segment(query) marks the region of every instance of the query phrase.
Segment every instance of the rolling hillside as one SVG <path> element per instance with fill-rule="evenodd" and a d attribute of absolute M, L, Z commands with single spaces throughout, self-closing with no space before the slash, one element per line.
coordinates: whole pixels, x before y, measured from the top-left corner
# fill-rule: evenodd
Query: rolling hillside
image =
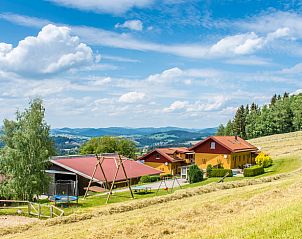
<path fill-rule="evenodd" d="M 221 184 L 211 184 L 201 187 L 179 190 L 172 194 L 148 199 L 138 200 L 98 207 L 81 214 L 68 216 L 61 219 L 54 219 L 44 222 L 35 223 L 20 227 L 4 228 L 0 231 L 2 238 L 90 238 L 196 238 L 258 238 L 302 238 L 302 230 L 301 226 L 302 220 L 302 171 L 301 167 L 302 153 L 301 146 L 302 132 L 278 135 L 251 140 L 254 143 L 273 155 L 275 161 L 274 164 L 282 167 L 274 172 L 266 174 L 269 176 L 256 179 L 246 179 L 235 182 L 228 182 Z"/>

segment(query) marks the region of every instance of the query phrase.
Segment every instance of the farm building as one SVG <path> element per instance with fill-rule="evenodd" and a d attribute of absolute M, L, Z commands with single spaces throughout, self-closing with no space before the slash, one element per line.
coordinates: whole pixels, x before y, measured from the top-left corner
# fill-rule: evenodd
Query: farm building
<path fill-rule="evenodd" d="M 53 157 L 50 161 L 52 165 L 47 172 L 53 177 L 53 182 L 60 180 L 72 180 L 78 182 L 77 188 L 78 188 L 79 195 L 83 195 L 88 184 L 92 176 L 97 160 L 94 155 L 86 155 L 84 156 L 63 156 Z M 124 167 L 131 184 L 136 184 L 139 180 L 141 176 L 148 175 L 158 175 L 162 172 L 160 171 L 136 161 L 122 157 Z M 108 183 L 111 184 L 114 179 L 117 167 L 114 155 L 106 155 L 102 164 L 103 169 Z M 93 188 L 99 188 L 106 182 L 100 168 L 97 167 L 92 186 L 97 186 Z M 126 179 L 124 175 L 120 169 L 117 175 L 116 182 L 118 185 L 123 186 L 126 184 Z"/>
<path fill-rule="evenodd" d="M 199 166 L 199 168 L 204 169 L 210 164 L 214 167 L 222 166 L 227 169 L 231 169 L 241 167 L 246 164 L 255 164 L 255 159 L 258 148 L 241 138 L 237 136 L 211 136 L 196 144 L 189 149 L 195 152 L 195 164 Z"/>
<path fill-rule="evenodd" d="M 181 166 L 185 166 L 194 163 L 194 151 L 188 150 L 190 149 L 183 147 L 179 147 L 181 148 L 157 148 L 139 158 L 138 160 L 142 162 L 146 165 L 150 166 L 156 169 L 160 170 L 165 174 L 170 174 L 175 175 L 180 174 Z"/>

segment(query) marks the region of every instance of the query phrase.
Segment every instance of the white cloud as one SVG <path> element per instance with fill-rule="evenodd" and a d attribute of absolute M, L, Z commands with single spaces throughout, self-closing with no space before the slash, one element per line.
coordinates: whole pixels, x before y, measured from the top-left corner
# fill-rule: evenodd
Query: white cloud
<path fill-rule="evenodd" d="M 297 89 L 297 90 L 289 94 L 292 95 L 297 95 L 302 94 L 302 89 Z"/>
<path fill-rule="evenodd" d="M 188 103 L 187 101 L 176 101 L 174 102 L 170 105 L 170 106 L 163 109 L 163 111 L 167 113 L 171 112 L 175 112 L 176 111 L 185 109 L 187 107 Z"/>
<path fill-rule="evenodd" d="M 302 73 L 302 63 L 299 63 L 289 68 L 282 69 L 281 72 L 281 73 L 288 74 L 297 74 Z"/>
<path fill-rule="evenodd" d="M 67 7 L 79 9 L 80 10 L 97 12 L 106 13 L 120 14 L 124 13 L 130 9 L 135 7 L 138 8 L 143 8 L 149 5 L 154 1 L 152 0 L 111 0 L 113 1 L 107 0 L 55 0 L 47 0 L 54 3 L 60 5 Z"/>
<path fill-rule="evenodd" d="M 33 27 L 41 28 L 46 25 L 51 24 L 51 22 L 47 20 L 39 18 L 32 17 L 15 14 L 9 13 L 0 13 L 0 19 L 2 19 L 19 25 Z"/>
<path fill-rule="evenodd" d="M 242 65 L 247 65 L 252 66 L 250 65 L 256 66 L 271 65 L 273 64 L 271 60 L 270 59 L 262 58 L 254 56 L 249 56 L 245 57 L 239 57 L 228 59 L 225 62 L 229 64 Z"/>
<path fill-rule="evenodd" d="M 169 106 L 163 109 L 164 113 L 177 112 L 181 112 L 183 111 L 192 113 L 197 112 L 205 112 L 218 110 L 225 104 L 228 99 L 229 98 L 224 96 L 220 95 L 222 96 L 213 96 L 205 100 L 199 100 L 192 103 L 190 103 L 187 101 L 178 101 L 180 100 L 175 101 Z"/>
<path fill-rule="evenodd" d="M 14 48 L 10 44 L 0 43 L 0 65 L 3 70 L 16 73 L 33 75 L 38 74 L 50 74 L 65 71 L 77 67 L 88 65 L 93 63 L 93 53 L 90 47 L 85 44 L 80 42 L 79 37 L 70 35 L 70 29 L 66 27 L 59 27 L 50 24 L 44 27 L 43 27 L 36 37 L 30 36 L 20 41 L 18 45 Z"/>
<path fill-rule="evenodd" d="M 145 93 L 139 92 L 135 92 L 136 91 L 132 92 L 129 92 L 124 94 L 120 96 L 118 101 L 122 103 L 135 103 L 141 101 L 145 98 Z"/>
<path fill-rule="evenodd" d="M 115 26 L 115 28 L 127 28 L 131 30 L 140 31 L 144 30 L 143 29 L 143 25 L 142 21 L 138 20 L 127 20 L 129 21 L 125 21 L 123 24 L 117 23 Z"/>
<path fill-rule="evenodd" d="M 253 52 L 257 49 L 261 48 L 263 43 L 263 39 L 262 38 L 257 36 L 254 32 L 250 32 L 252 33 L 240 34 L 226 37 L 222 39 L 212 46 L 210 50 L 213 54 L 219 54 L 217 55 L 224 54 L 239 54 L 239 55 L 252 53 Z"/>
<path fill-rule="evenodd" d="M 250 18 L 238 21 L 226 23 L 231 27 L 235 27 L 244 30 L 253 31 L 264 34 L 276 31 L 278 29 L 289 29 L 291 36 L 302 37 L 302 15 L 292 12 L 284 12 L 278 11 L 271 13 L 265 13 L 259 16 L 250 17 Z"/>
<path fill-rule="evenodd" d="M 260 36 L 253 32 L 228 36 L 221 39 L 214 43 L 207 43 L 207 44 L 200 42 L 188 44 L 164 44 L 147 41 L 135 38 L 133 35 L 124 33 L 117 33 L 112 31 L 108 31 L 103 29 L 84 26 L 68 26 L 74 34 L 80 36 L 82 41 L 92 45 L 104 46 L 125 49 L 166 53 L 189 58 L 203 59 L 201 58 L 230 57 L 236 55 L 246 55 L 251 54 L 278 39 L 284 37 L 289 37 L 288 34 L 293 32 L 290 28 L 282 27 L 276 28 L 271 31 L 266 33 L 268 35 Z M 39 23 L 39 19 L 16 15 L 6 14 L 5 20 L 22 25 L 27 25 L 32 22 L 34 27 L 43 23 L 48 20 L 40 19 L 41 23 Z"/>
<path fill-rule="evenodd" d="M 147 81 L 154 82 L 166 82 L 172 80 L 174 80 L 179 77 L 183 75 L 184 72 L 180 69 L 176 67 L 166 70 L 159 74 L 155 74 L 151 75 L 147 78 Z"/>
<path fill-rule="evenodd" d="M 120 62 L 132 63 L 136 63 L 140 62 L 139 60 L 130 58 L 117 56 L 109 55 L 105 55 L 103 54 L 101 58 L 101 59 Z"/>

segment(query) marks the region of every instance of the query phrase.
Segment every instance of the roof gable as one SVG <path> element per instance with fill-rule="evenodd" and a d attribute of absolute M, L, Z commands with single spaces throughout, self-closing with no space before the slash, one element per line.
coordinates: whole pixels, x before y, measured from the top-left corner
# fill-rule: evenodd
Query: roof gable
<path fill-rule="evenodd" d="M 258 148 L 254 146 L 238 136 L 237 137 L 233 136 L 211 136 L 196 144 L 192 147 L 189 149 L 194 150 L 202 145 L 211 140 L 216 142 L 217 143 L 222 146 L 229 151 L 233 153 L 238 152 L 250 151 L 254 151 Z"/>
<path fill-rule="evenodd" d="M 152 154 L 157 153 L 164 157 L 167 161 L 172 163 L 173 162 L 183 161 L 183 159 L 177 159 L 172 156 L 176 153 L 193 153 L 188 148 L 182 147 L 178 147 L 180 148 L 157 148 L 150 152 L 140 157 L 139 160 L 143 160 L 147 158 L 152 155 Z"/>

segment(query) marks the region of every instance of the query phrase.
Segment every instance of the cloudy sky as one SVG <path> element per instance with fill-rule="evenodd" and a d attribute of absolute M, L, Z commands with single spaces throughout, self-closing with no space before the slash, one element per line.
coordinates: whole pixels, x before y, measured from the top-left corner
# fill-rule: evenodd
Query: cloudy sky
<path fill-rule="evenodd" d="M 302 1 L 236 0 L 238 1 L 170 0 L 44 0 L 0 0 L 0 122 L 5 118 L 13 119 L 16 109 L 22 110 L 28 104 L 29 100 L 37 96 L 42 97 L 46 108 L 47 121 L 53 127 L 97 127 L 120 126 L 137 127 L 156 126 L 176 126 L 192 128 L 212 127 L 224 122 L 231 118 L 239 105 L 254 102 L 260 105 L 268 102 L 273 94 L 300 92 L 302 87 Z"/>

